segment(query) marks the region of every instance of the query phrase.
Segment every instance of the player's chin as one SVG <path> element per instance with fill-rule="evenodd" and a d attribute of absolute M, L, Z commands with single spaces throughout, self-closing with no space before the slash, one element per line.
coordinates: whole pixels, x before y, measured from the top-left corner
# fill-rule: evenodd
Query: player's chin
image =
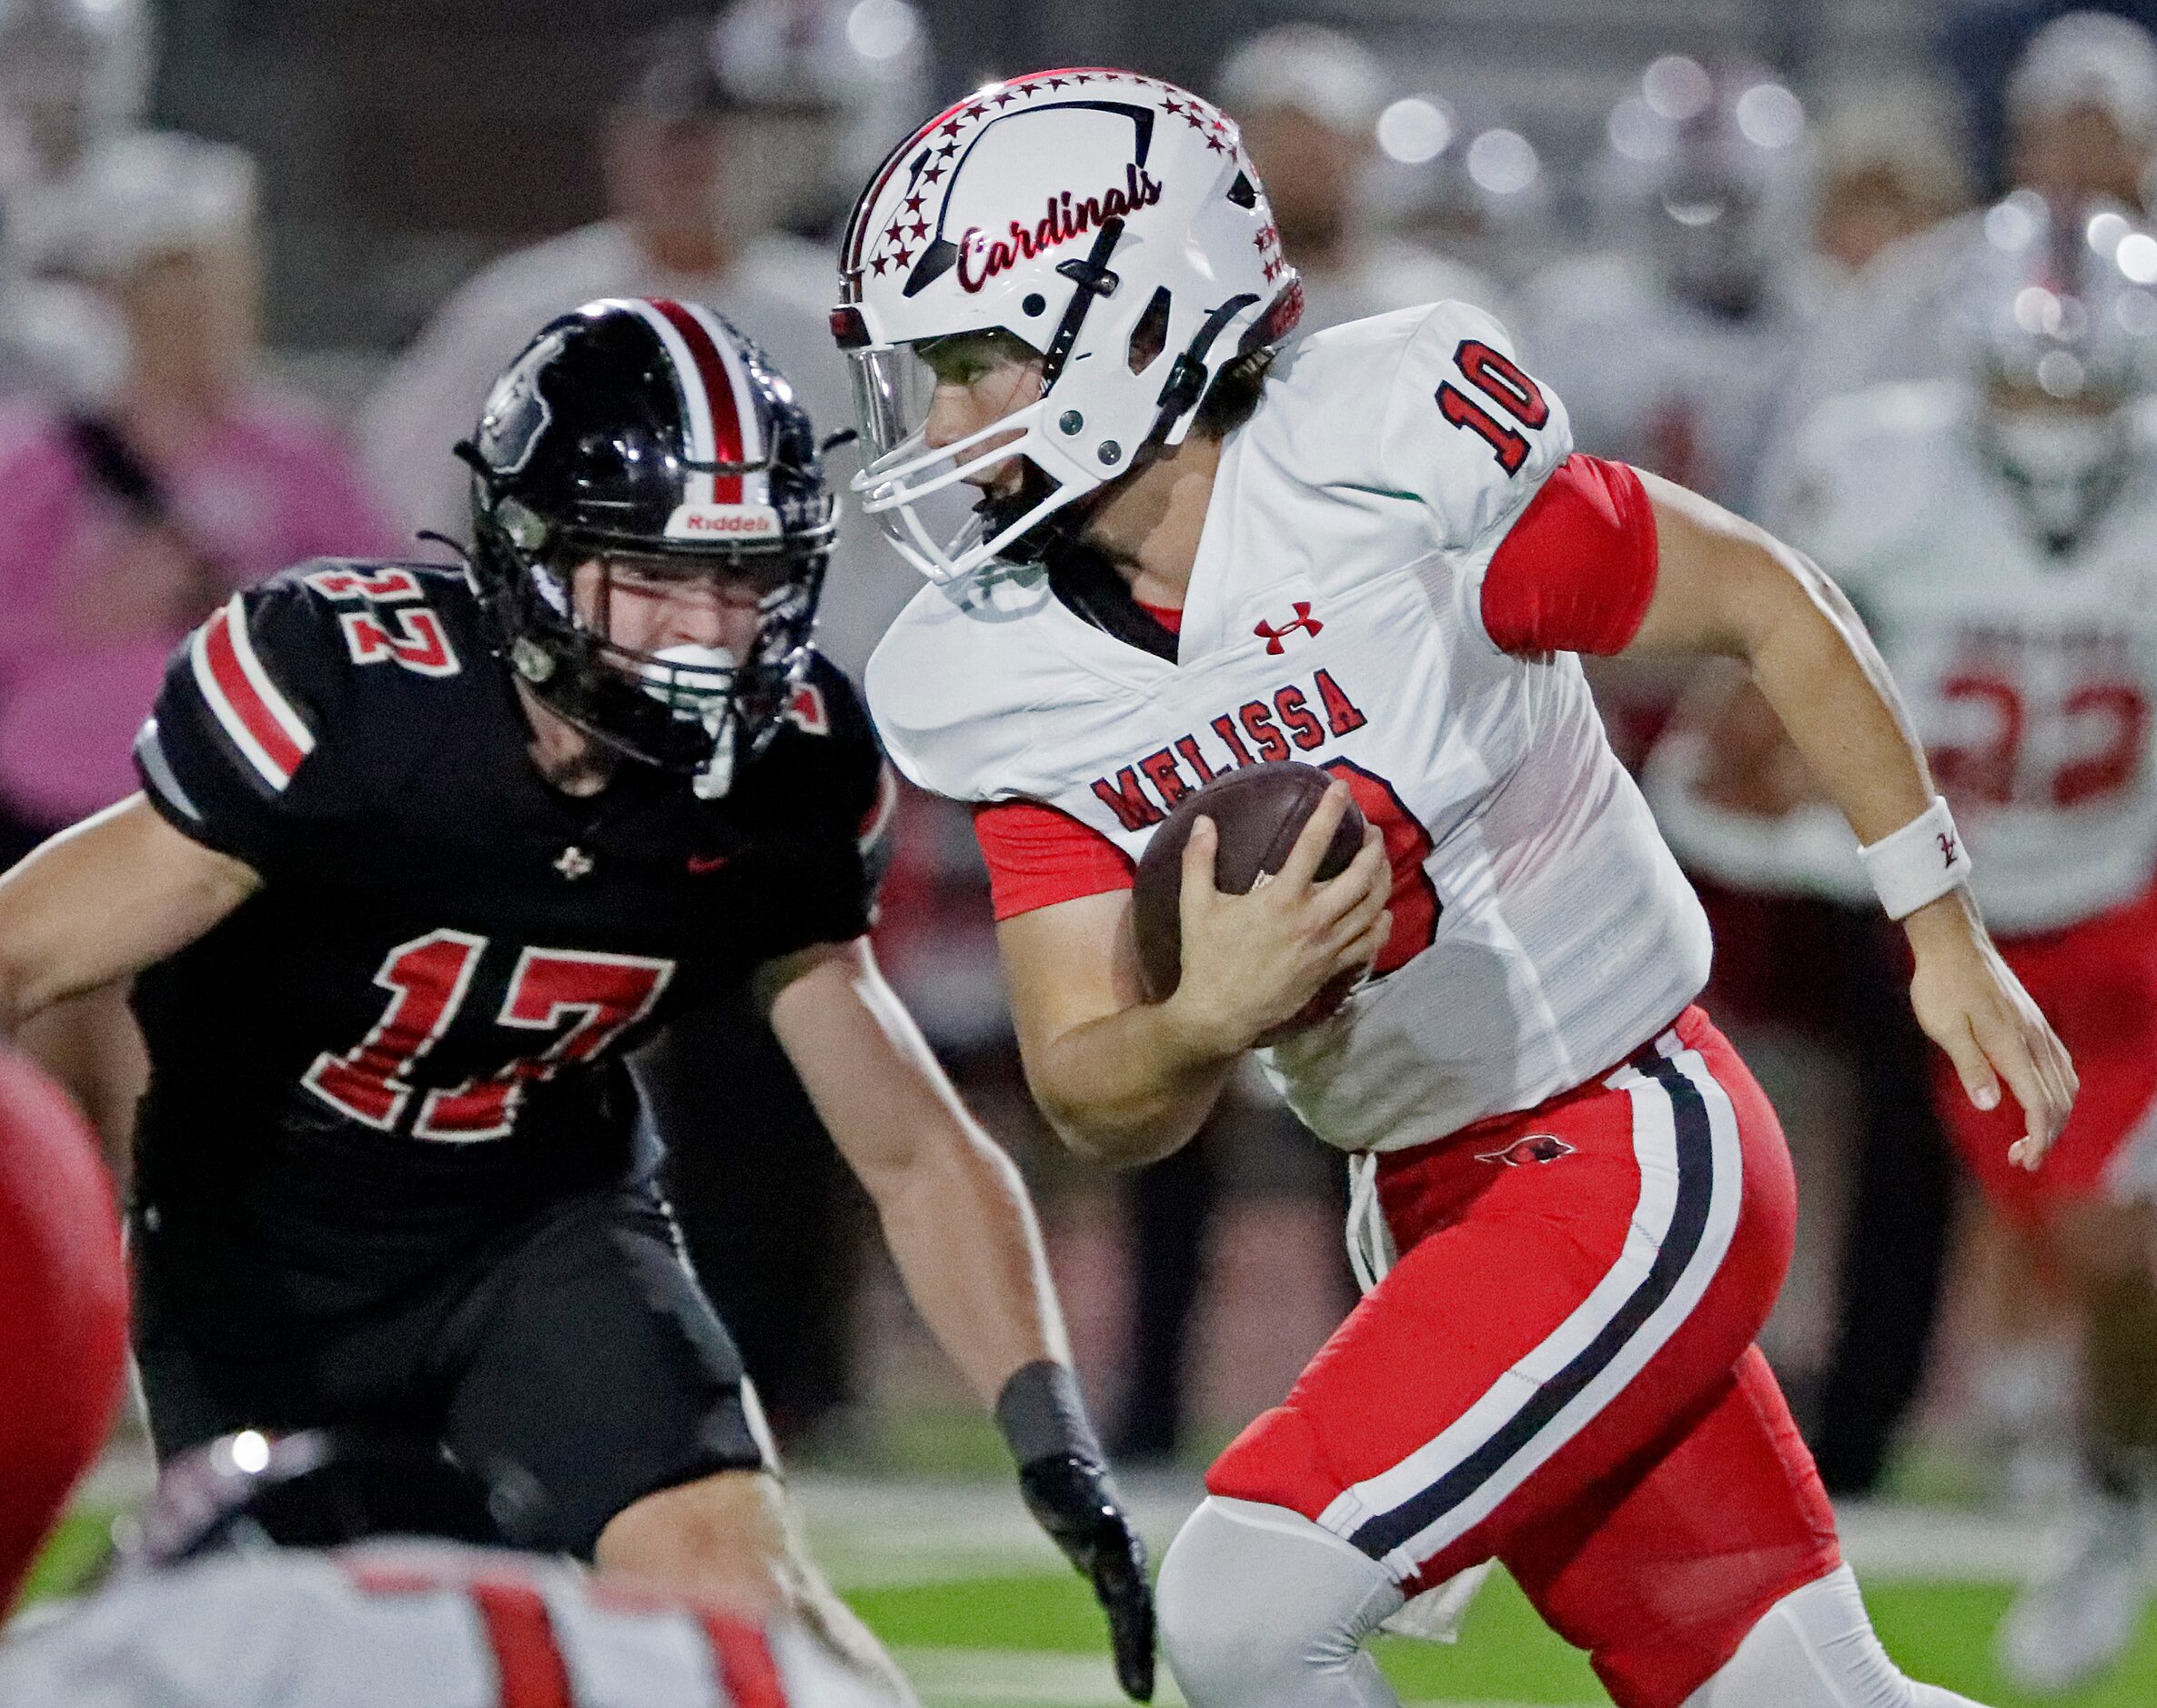
<path fill-rule="evenodd" d="M 964 484 L 975 489 L 984 500 L 991 502 L 1009 500 L 1018 496 L 1024 482 L 1023 464 L 1020 458 L 1008 457 L 964 477 Z"/>
<path fill-rule="evenodd" d="M 1325 985 L 1289 1020 L 1263 1032 L 1254 1041 L 1253 1048 L 1270 1048 L 1330 1019 L 1338 1013 L 1363 976 L 1361 970 L 1352 970 L 1337 975 Z"/>

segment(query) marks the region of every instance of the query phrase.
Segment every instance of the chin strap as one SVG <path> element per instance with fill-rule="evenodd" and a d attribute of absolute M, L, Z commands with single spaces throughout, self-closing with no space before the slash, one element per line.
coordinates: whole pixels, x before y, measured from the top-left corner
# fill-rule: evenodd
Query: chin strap
<path fill-rule="evenodd" d="M 1179 420 L 1198 407 L 1212 374 L 1206 363 L 1213 346 L 1228 325 L 1257 298 L 1255 293 L 1243 293 L 1231 297 L 1210 313 L 1184 351 L 1176 357 L 1158 399 L 1159 411 L 1145 443 L 1164 442 Z"/>

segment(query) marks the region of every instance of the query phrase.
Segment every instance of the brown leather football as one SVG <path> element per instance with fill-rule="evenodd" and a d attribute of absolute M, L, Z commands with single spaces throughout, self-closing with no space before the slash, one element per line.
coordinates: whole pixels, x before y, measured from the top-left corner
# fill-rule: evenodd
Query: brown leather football
<path fill-rule="evenodd" d="M 1260 876 L 1279 871 L 1309 817 L 1334 779 L 1328 772 L 1299 762 L 1285 761 L 1253 766 L 1218 779 L 1183 799 L 1149 842 L 1136 869 L 1132 919 L 1143 985 L 1149 1001 L 1160 1001 L 1174 991 L 1181 979 L 1180 897 L 1183 854 L 1195 820 L 1201 814 L 1214 819 L 1218 832 L 1215 876 L 1217 888 L 1225 893 L 1248 893 Z M 1366 820 L 1351 801 L 1317 870 L 1320 879 L 1336 876 L 1352 861 L 1363 842 Z M 1327 990 L 1296 1023 L 1323 1017 L 1346 991 Z"/>

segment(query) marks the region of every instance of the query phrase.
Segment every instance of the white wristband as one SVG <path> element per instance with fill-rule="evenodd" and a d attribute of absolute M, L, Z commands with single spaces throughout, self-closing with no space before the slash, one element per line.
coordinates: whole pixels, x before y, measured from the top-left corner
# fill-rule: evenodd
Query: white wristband
<path fill-rule="evenodd" d="M 1899 920 L 1967 881 L 1972 868 L 1944 797 L 1935 796 L 1930 809 L 1893 833 L 1860 850 L 1867 873 L 1889 918 Z"/>

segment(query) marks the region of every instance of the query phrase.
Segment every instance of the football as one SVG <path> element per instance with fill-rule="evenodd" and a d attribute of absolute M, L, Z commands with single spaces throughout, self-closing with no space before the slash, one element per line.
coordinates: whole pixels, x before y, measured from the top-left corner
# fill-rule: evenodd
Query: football
<path fill-rule="evenodd" d="M 1296 761 L 1260 764 L 1216 779 L 1182 799 L 1146 847 L 1136 869 L 1132 918 L 1142 981 L 1148 1001 L 1160 1001 L 1174 992 L 1181 979 L 1180 893 L 1183 854 L 1195 821 L 1201 815 L 1214 819 L 1218 833 L 1215 876 L 1216 887 L 1225 893 L 1246 894 L 1264 875 L 1278 872 L 1307 820 L 1334 779 L 1326 771 Z M 1320 879 L 1335 877 L 1353 860 L 1364 839 L 1365 819 L 1352 800 L 1317 869 Z M 1324 991 L 1295 1022 L 1299 1025 L 1325 1017 L 1345 995 L 1350 980 Z"/>

